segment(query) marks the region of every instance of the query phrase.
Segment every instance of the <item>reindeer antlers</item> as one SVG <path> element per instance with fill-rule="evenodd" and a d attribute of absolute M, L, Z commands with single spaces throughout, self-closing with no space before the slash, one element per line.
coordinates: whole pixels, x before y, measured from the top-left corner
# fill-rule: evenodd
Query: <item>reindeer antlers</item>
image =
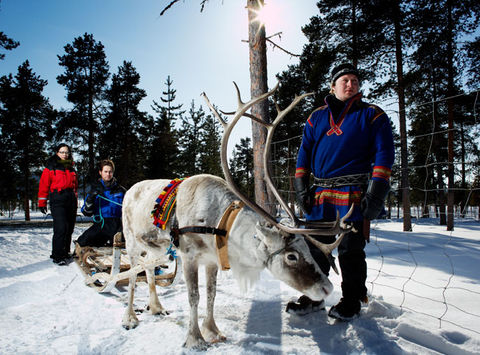
<path fill-rule="evenodd" d="M 333 235 L 350 231 L 351 227 L 345 225 L 344 221 L 349 217 L 353 210 L 353 204 L 348 214 L 339 220 L 338 214 L 335 222 L 323 222 L 309 223 L 307 228 L 299 228 L 300 225 L 306 225 L 306 223 L 298 219 L 288 205 L 283 199 L 273 183 L 271 176 L 271 170 L 269 158 L 271 146 L 274 130 L 289 112 L 303 99 L 308 96 L 312 95 L 312 93 L 307 93 L 300 96 L 296 96 L 287 108 L 281 111 L 276 102 L 277 117 L 271 123 L 265 122 L 246 112 L 254 105 L 273 95 L 279 87 L 279 83 L 271 90 L 257 97 L 255 97 L 246 103 L 242 101 L 240 91 L 236 83 L 234 82 L 235 88 L 237 93 L 238 107 L 234 113 L 226 113 L 234 116 L 228 124 L 220 115 L 211 103 L 205 93 L 201 93 L 210 109 L 220 122 L 224 128 L 224 132 L 221 142 L 221 165 L 229 188 L 247 205 L 262 216 L 270 223 L 276 226 L 280 229 L 292 234 L 317 235 Z M 265 127 L 267 131 L 266 148 L 263 155 L 264 161 L 265 179 L 269 187 L 283 208 L 287 213 L 294 223 L 294 227 L 284 225 L 277 222 L 276 219 L 256 203 L 250 200 L 239 190 L 234 181 L 228 166 L 227 155 L 228 140 L 233 129 L 242 116 L 246 116 Z"/>

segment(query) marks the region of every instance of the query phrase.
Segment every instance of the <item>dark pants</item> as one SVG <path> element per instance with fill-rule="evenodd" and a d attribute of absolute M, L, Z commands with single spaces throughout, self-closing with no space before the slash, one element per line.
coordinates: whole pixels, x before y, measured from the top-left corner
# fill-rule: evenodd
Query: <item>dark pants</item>
<path fill-rule="evenodd" d="M 364 251 L 366 243 L 363 233 L 363 221 L 353 222 L 354 227 L 357 231 L 356 233 L 352 232 L 346 234 L 338 247 L 338 256 L 342 279 L 342 290 L 343 298 L 354 300 L 363 300 L 367 294 L 367 289 L 365 285 L 367 273 L 366 255 Z M 328 276 L 330 268 L 330 264 L 324 254 L 318 248 L 307 242 L 313 257 L 324 273 Z M 316 239 L 324 243 L 331 243 L 335 241 L 335 237 L 331 236 L 315 236 Z"/>
<path fill-rule="evenodd" d="M 72 236 L 76 219 L 77 207 L 77 201 L 75 193 L 71 190 L 65 190 L 58 192 L 52 192 L 49 196 L 51 213 L 53 220 L 53 227 L 52 250 L 51 258 L 55 260 L 59 260 L 67 258 L 69 255 Z"/>
<path fill-rule="evenodd" d="M 103 228 L 101 223 L 95 223 L 85 231 L 82 234 L 77 240 L 78 244 L 83 247 L 86 246 L 99 247 L 113 244 L 113 238 L 116 233 L 121 231 L 122 227 L 121 218 L 104 218 Z"/>

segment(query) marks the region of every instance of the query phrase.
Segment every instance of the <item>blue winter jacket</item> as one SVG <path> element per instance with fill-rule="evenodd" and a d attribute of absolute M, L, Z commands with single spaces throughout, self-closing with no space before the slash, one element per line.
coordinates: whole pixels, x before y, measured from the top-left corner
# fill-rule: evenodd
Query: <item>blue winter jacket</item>
<path fill-rule="evenodd" d="M 86 197 L 81 211 L 86 216 L 94 216 L 94 221 L 99 221 L 103 218 L 121 218 L 122 212 L 122 204 L 126 189 L 122 186 L 113 178 L 113 180 L 109 186 L 106 186 L 104 181 L 100 179 L 91 187 Z"/>

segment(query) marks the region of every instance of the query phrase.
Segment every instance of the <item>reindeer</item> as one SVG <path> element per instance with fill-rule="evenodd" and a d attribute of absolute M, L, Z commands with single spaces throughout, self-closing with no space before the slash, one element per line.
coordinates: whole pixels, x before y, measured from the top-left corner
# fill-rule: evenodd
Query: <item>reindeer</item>
<path fill-rule="evenodd" d="M 221 148 L 221 161 L 225 179 L 206 174 L 197 175 L 184 180 L 178 188 L 176 198 L 176 218 L 179 226 L 217 226 L 224 212 L 236 200 L 240 199 L 246 206 L 241 208 L 228 231 L 228 261 L 234 277 L 243 285 L 255 282 L 263 269 L 267 268 L 273 276 L 314 300 L 322 300 L 332 292 L 333 285 L 315 262 L 304 239 L 309 240 L 331 258 L 331 252 L 338 246 L 344 234 L 352 229 L 344 222 L 351 212 L 341 219 L 337 218 L 335 222 L 326 222 L 309 225 L 298 219 L 279 194 L 271 179 L 268 157 L 274 129 L 283 118 L 306 94 L 298 97 L 283 111 L 277 107 L 277 117 L 271 125 L 259 120 L 246 112 L 255 104 L 273 95 L 278 87 L 245 103 L 241 101 L 240 91 L 235 83 L 238 100 L 238 108 L 228 124 L 223 120 L 204 94 L 207 104 L 224 127 Z M 219 263 L 218 250 L 214 236 L 195 232 L 187 232 L 179 236 L 179 252 L 182 262 L 190 307 L 190 317 L 187 335 L 184 347 L 204 349 L 208 342 L 218 342 L 226 339 L 216 325 L 214 317 L 214 304 Z M 155 289 L 154 266 L 167 258 L 165 251 L 170 245 L 171 222 L 165 230 L 155 227 L 150 216 L 153 202 L 170 180 L 146 180 L 138 183 L 128 190 L 123 201 L 123 231 L 132 268 L 143 262 L 149 287 L 149 308 L 152 314 L 169 314 L 160 302 Z M 242 194 L 234 182 L 227 163 L 227 145 L 231 130 L 242 116 L 247 116 L 263 124 L 267 129 L 267 147 L 264 153 L 264 166 L 268 185 L 291 219 L 291 225 L 279 223 L 276 218 Z M 199 291 L 198 286 L 198 270 L 200 265 L 205 265 L 207 297 L 206 316 L 200 329 L 198 322 Z M 123 319 L 123 326 L 129 330 L 139 324 L 133 308 L 136 273 L 129 278 L 128 303 Z M 332 244 L 322 244 L 309 235 L 338 235 L 340 237 Z"/>

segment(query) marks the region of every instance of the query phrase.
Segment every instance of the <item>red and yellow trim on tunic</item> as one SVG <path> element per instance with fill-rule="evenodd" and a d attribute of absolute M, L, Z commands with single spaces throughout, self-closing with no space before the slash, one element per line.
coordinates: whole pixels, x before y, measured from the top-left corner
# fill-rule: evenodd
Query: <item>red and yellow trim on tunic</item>
<path fill-rule="evenodd" d="M 379 178 L 389 181 L 391 174 L 391 169 L 387 168 L 389 167 L 379 166 L 374 166 L 372 174 L 372 178 Z"/>
<path fill-rule="evenodd" d="M 314 113 L 321 110 L 324 110 L 329 107 L 327 105 L 323 105 L 325 106 L 322 106 L 314 110 L 310 115 L 307 120 L 307 123 L 312 127 L 314 127 L 312 122 L 311 119 Z"/>
<path fill-rule="evenodd" d="M 300 168 L 296 168 L 295 178 L 301 178 L 305 176 L 310 174 L 310 170 L 305 168 L 299 167 Z"/>
<path fill-rule="evenodd" d="M 339 206 L 348 206 L 354 203 L 358 205 L 361 200 L 361 191 L 341 191 L 330 189 L 326 189 L 315 193 L 315 204 L 319 205 L 327 203 Z"/>
<path fill-rule="evenodd" d="M 308 124 L 312 127 L 313 127 L 313 125 L 311 121 L 311 115 L 307 120 Z"/>

